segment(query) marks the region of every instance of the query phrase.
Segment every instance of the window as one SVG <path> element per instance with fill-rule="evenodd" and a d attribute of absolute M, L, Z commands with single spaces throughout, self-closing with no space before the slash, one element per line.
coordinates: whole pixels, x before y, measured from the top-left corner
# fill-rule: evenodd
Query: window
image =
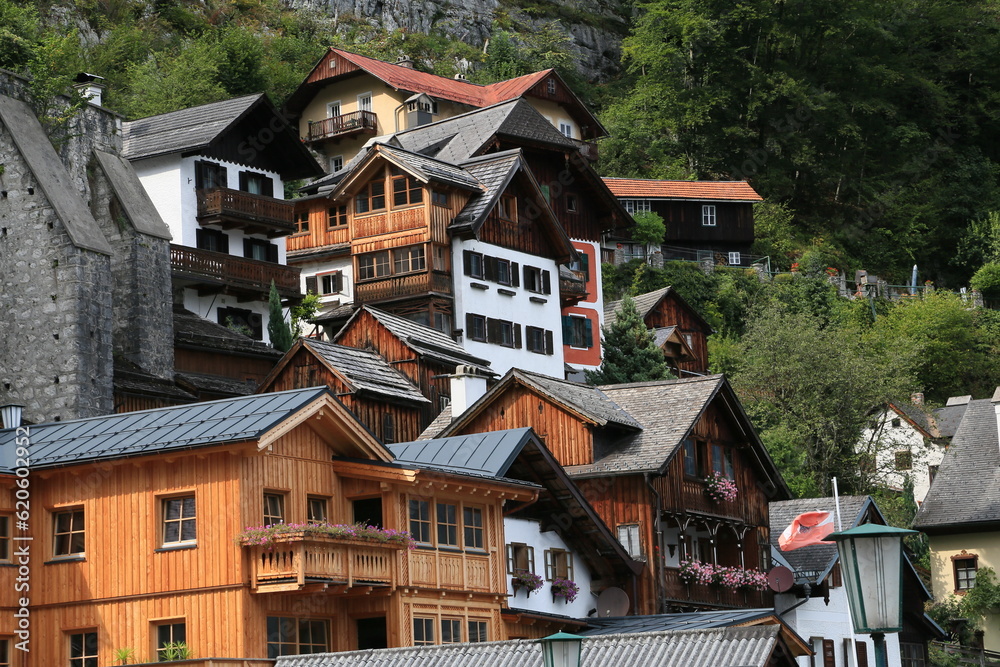
<path fill-rule="evenodd" d="M 372 112 L 372 94 L 369 92 L 357 96 L 358 108 L 359 111 L 365 111 Z"/>
<path fill-rule="evenodd" d="M 895 469 L 900 471 L 905 470 L 912 470 L 912 453 L 908 450 L 895 451 L 894 459 L 895 457 Z"/>
<path fill-rule="evenodd" d="M 508 574 L 514 574 L 519 571 L 535 572 L 534 547 L 521 543 L 512 543 L 507 545 L 507 570 Z"/>
<path fill-rule="evenodd" d="M 296 233 L 305 233 L 309 231 L 309 211 L 300 211 L 295 213 L 295 225 Z"/>
<path fill-rule="evenodd" d="M 434 245 L 433 248 L 433 259 L 434 263 L 433 268 L 438 271 L 449 271 L 448 254 L 446 246 Z"/>
<path fill-rule="evenodd" d="M 488 623 L 485 621 L 468 620 L 468 642 L 484 642 L 488 641 L 487 627 Z"/>
<path fill-rule="evenodd" d="M 702 226 L 716 226 L 716 205 L 702 205 Z"/>
<path fill-rule="evenodd" d="M 307 499 L 307 522 L 311 524 L 319 524 L 328 522 L 328 499 L 323 497 L 309 496 Z"/>
<path fill-rule="evenodd" d="M 501 259 L 496 259 L 496 282 L 503 285 L 512 285 L 511 264 L 509 260 Z"/>
<path fill-rule="evenodd" d="M 461 620 L 455 619 L 443 618 L 441 621 L 441 644 L 461 643 L 462 639 L 462 633 Z"/>
<path fill-rule="evenodd" d="M 263 174 L 246 171 L 239 172 L 239 189 L 245 192 L 269 197 L 273 197 L 273 182 L 271 178 Z"/>
<path fill-rule="evenodd" d="M 413 643 L 415 646 L 428 645 L 432 645 L 435 643 L 434 634 L 434 626 L 435 622 L 433 618 L 414 617 L 413 622 Z"/>
<path fill-rule="evenodd" d="M 427 544 L 431 543 L 431 532 L 430 505 L 429 501 L 411 499 L 409 502 L 410 534 L 414 541 Z"/>
<path fill-rule="evenodd" d="M 431 194 L 432 200 L 432 204 L 443 207 L 448 207 L 448 198 L 447 193 L 435 190 L 433 190 Z"/>
<path fill-rule="evenodd" d="M 343 169 L 344 164 L 344 160 L 342 155 L 337 155 L 339 156 L 334 156 L 329 159 L 330 172 L 334 173 Z"/>
<path fill-rule="evenodd" d="M 10 643 L 10 639 L 0 639 L 0 667 L 11 667 Z"/>
<path fill-rule="evenodd" d="M 228 187 L 226 168 L 216 163 L 205 161 L 197 161 L 195 164 L 195 188 L 199 190 L 209 190 Z"/>
<path fill-rule="evenodd" d="M 961 554 L 952 556 L 955 585 L 955 592 L 964 591 L 973 588 L 975 585 L 978 566 L 978 555 L 970 554 L 963 550 Z"/>
<path fill-rule="evenodd" d="M 487 334 L 486 317 L 481 315 L 473 314 L 467 314 L 466 320 L 467 336 L 470 340 L 485 342 L 487 341 Z"/>
<path fill-rule="evenodd" d="M 267 644 L 268 658 L 273 659 L 279 656 L 319 653 L 328 652 L 330 647 L 328 637 L 328 621 L 320 619 L 309 619 L 289 617 L 267 617 Z"/>
<path fill-rule="evenodd" d="M 75 632 L 68 635 L 69 649 L 69 663 L 70 667 L 98 667 L 98 635 L 96 630 Z"/>
<path fill-rule="evenodd" d="M 229 236 L 222 231 L 210 229 L 200 228 L 196 230 L 196 244 L 197 248 L 214 252 L 229 253 Z"/>
<path fill-rule="evenodd" d="M 331 102 L 327 103 L 327 118 L 334 118 L 342 115 L 341 108 L 341 100 Z"/>
<path fill-rule="evenodd" d="M 899 428 L 901 425 L 901 419 L 899 418 L 893 418 L 891 421 L 891 427 L 894 428 Z"/>
<path fill-rule="evenodd" d="M 358 276 L 359 280 L 365 280 L 388 276 L 390 273 L 389 251 L 381 251 L 358 256 Z"/>
<path fill-rule="evenodd" d="M 577 212 L 577 198 L 575 194 L 567 193 L 565 197 L 566 205 L 566 210 L 569 212 Z"/>
<path fill-rule="evenodd" d="M 591 320 L 585 317 L 568 315 L 563 317 L 563 330 L 564 344 L 574 348 L 589 348 L 593 347 L 593 326 Z"/>
<path fill-rule="evenodd" d="M 437 503 L 437 525 L 438 545 L 458 547 L 458 507 L 453 504 Z"/>
<path fill-rule="evenodd" d="M 463 252 L 464 268 L 465 275 L 475 278 L 484 279 L 484 256 L 480 253 L 469 251 L 467 250 Z"/>
<path fill-rule="evenodd" d="M 277 263 L 279 260 L 277 246 L 265 240 L 250 238 L 244 238 L 244 257 L 266 262 Z"/>
<path fill-rule="evenodd" d="M 394 273 L 398 274 L 416 271 L 426 270 L 425 251 L 422 245 L 393 249 L 394 263 Z"/>
<path fill-rule="evenodd" d="M 84 510 L 81 508 L 56 512 L 54 516 L 54 556 L 62 556 L 81 555 L 85 553 Z"/>
<path fill-rule="evenodd" d="M 938 472 L 939 465 L 928 465 L 928 484 L 932 484 Z"/>
<path fill-rule="evenodd" d="M 348 224 L 347 209 L 347 205 L 328 207 L 328 228 L 331 229 L 340 227 L 344 227 Z"/>
<path fill-rule="evenodd" d="M 627 262 L 636 259 L 646 260 L 646 247 L 644 244 L 634 243 L 624 243 L 620 244 L 623 252 L 623 259 Z"/>
<path fill-rule="evenodd" d="M 406 174 L 400 173 L 392 177 L 393 199 L 393 206 L 397 207 L 421 203 L 423 200 L 423 191 L 420 182 Z"/>
<path fill-rule="evenodd" d="M 263 526 L 269 526 L 285 522 L 284 502 L 285 498 L 284 494 L 274 493 L 265 493 L 263 497 Z"/>
<path fill-rule="evenodd" d="M 651 212 L 650 200 L 646 199 L 623 199 L 621 201 L 626 211 L 630 214 L 645 212 Z"/>
<path fill-rule="evenodd" d="M 568 138 L 573 138 L 573 128 L 572 124 L 564 121 L 559 121 L 559 130 L 561 134 Z"/>
<path fill-rule="evenodd" d="M 698 453 L 698 445 L 693 439 L 684 439 L 684 472 L 686 476 L 696 477 L 700 477 L 701 468 Z"/>
<path fill-rule="evenodd" d="M 550 95 L 556 95 L 556 83 L 553 77 L 547 80 L 547 93 Z"/>
<path fill-rule="evenodd" d="M 155 627 L 155 649 L 158 662 L 169 661 L 180 659 L 179 655 L 176 655 L 177 645 L 182 643 L 186 645 L 186 624 L 182 621 L 177 621 L 158 624 Z"/>
<path fill-rule="evenodd" d="M 243 334 L 256 340 L 262 340 L 263 336 L 263 332 L 262 315 L 251 311 L 249 309 L 229 308 L 218 308 L 217 313 L 218 323 L 232 330 Z"/>
<path fill-rule="evenodd" d="M 323 295 L 336 294 L 343 292 L 343 274 L 339 271 L 317 275 L 317 281 L 318 293 Z"/>
<path fill-rule="evenodd" d="M 395 441 L 395 427 L 393 413 L 385 412 L 382 415 L 381 433 L 383 442 L 387 444 L 394 443 Z"/>
<path fill-rule="evenodd" d="M 163 545 L 196 541 L 196 510 L 195 495 L 162 499 L 163 523 Z"/>
<path fill-rule="evenodd" d="M 481 508 L 465 506 L 463 510 L 464 534 L 464 546 L 468 549 L 483 549 L 484 545 L 483 526 L 483 513 Z"/>
<path fill-rule="evenodd" d="M 11 517 L 8 515 L 0 515 L 0 562 L 10 562 L 12 559 L 12 548 Z M 0 667 L 5 663 L 0 662 Z"/>
<path fill-rule="evenodd" d="M 924 648 L 924 644 L 903 642 L 899 641 L 901 661 L 901 667 L 925 667 L 927 663 L 925 662 Z"/>
<path fill-rule="evenodd" d="M 502 195 L 499 200 L 497 206 L 498 216 L 503 220 L 514 222 L 517 220 L 516 209 L 516 198 L 510 195 Z"/>
<path fill-rule="evenodd" d="M 574 271 L 583 272 L 585 280 L 590 280 L 590 257 L 585 251 L 577 250 L 578 259 L 572 261 L 567 264 L 568 268 Z"/>
<path fill-rule="evenodd" d="M 520 325 L 516 325 L 509 321 L 487 318 L 487 336 L 490 343 L 512 348 L 516 347 L 520 347 L 519 341 Z"/>
<path fill-rule="evenodd" d="M 553 336 L 551 331 L 541 329 L 536 327 L 525 326 L 526 346 L 529 351 L 540 354 L 553 354 Z"/>
<path fill-rule="evenodd" d="M 620 524 L 617 528 L 617 532 L 618 540 L 632 558 L 637 559 L 642 556 L 642 552 L 639 528 L 639 524 Z"/>
<path fill-rule="evenodd" d="M 728 252 L 728 264 L 734 266 L 741 264 L 741 252 Z"/>
<path fill-rule="evenodd" d="M 355 196 L 355 213 L 362 214 L 385 209 L 385 182 L 380 178 L 370 182 Z"/>
<path fill-rule="evenodd" d="M 734 480 L 734 471 L 732 463 L 731 454 L 730 450 L 721 445 L 714 444 L 711 446 L 712 456 L 712 470 L 720 475 Z"/>
<path fill-rule="evenodd" d="M 549 549 L 544 552 L 545 560 L 545 575 L 547 580 L 551 581 L 555 579 L 573 579 L 573 565 L 572 554 L 568 551 L 560 549 Z"/>
<path fill-rule="evenodd" d="M 536 267 L 526 265 L 524 268 L 524 285 L 527 290 L 534 293 L 547 294 L 551 293 L 550 278 L 550 272 Z"/>

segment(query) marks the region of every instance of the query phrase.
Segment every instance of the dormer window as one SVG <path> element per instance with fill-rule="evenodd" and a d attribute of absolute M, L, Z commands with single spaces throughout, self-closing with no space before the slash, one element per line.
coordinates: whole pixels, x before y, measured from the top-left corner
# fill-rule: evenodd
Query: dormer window
<path fill-rule="evenodd" d="M 547 81 L 547 93 L 550 95 L 556 95 L 556 83 L 554 78 L 549 78 Z"/>
<path fill-rule="evenodd" d="M 398 207 L 421 203 L 423 201 L 422 196 L 423 191 L 421 183 L 409 175 L 394 169 L 394 174 L 392 177 L 393 199 L 393 206 Z"/>

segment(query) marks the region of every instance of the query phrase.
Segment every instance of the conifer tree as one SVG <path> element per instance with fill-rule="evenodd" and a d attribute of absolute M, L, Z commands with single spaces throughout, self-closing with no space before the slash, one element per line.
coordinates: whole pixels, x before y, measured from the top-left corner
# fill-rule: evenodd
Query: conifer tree
<path fill-rule="evenodd" d="M 293 343 L 293 337 L 290 329 L 284 318 L 280 300 L 274 281 L 272 279 L 271 283 L 269 297 L 269 313 L 268 332 L 272 346 L 276 349 L 285 352 L 289 350 Z"/>
<path fill-rule="evenodd" d="M 602 364 L 599 371 L 587 371 L 587 381 L 592 384 L 612 384 L 660 380 L 674 378 L 667 365 L 662 351 L 656 347 L 653 337 L 638 311 L 634 301 L 629 295 L 621 301 L 614 323 L 602 328 L 604 352 Z"/>

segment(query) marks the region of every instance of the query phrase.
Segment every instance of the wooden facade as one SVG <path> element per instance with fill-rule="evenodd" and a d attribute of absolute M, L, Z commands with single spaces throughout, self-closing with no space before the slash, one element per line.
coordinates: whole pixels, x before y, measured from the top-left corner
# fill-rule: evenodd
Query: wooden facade
<path fill-rule="evenodd" d="M 186 642 L 195 658 L 247 659 L 254 665 L 279 651 L 295 653 L 306 647 L 337 650 L 414 644 L 414 619 L 427 619 L 439 644 L 442 620 L 457 620 L 464 637 L 470 621 L 491 640 L 508 638 L 500 613 L 506 606 L 506 572 L 503 557 L 503 502 L 532 502 L 537 492 L 526 486 L 409 469 L 384 463 L 388 456 L 331 397 L 268 433 L 266 442 L 251 441 L 36 471 L 31 475 L 30 649 L 16 664 L 44 667 L 69 664 L 70 635 L 97 633 L 98 664 L 111 665 L 116 648 L 133 648 L 135 661 L 155 660 L 159 626 L 183 624 Z M 277 558 L 296 538 L 293 534 L 269 550 L 239 544 L 238 537 L 244 527 L 262 525 L 265 493 L 282 497 L 285 522 L 306 523 L 311 503 L 322 502 L 330 523 L 354 523 L 361 507 L 388 529 L 409 530 L 409 501 L 441 502 L 481 512 L 482 546 L 450 549 L 429 542 L 411 550 L 383 544 L 328 540 L 310 554 L 326 553 L 326 566 L 313 559 L 306 580 L 292 576 L 269 580 L 265 560 Z M 165 501 L 192 497 L 196 523 L 194 539 L 172 545 L 164 542 Z M 81 553 L 57 557 L 53 531 L 59 513 L 81 513 Z M 10 638 L 16 629 L 14 587 L 17 567 L 0 567 L 3 589 L 0 634 Z M 14 511 L 14 478 L 4 479 L 0 511 L 9 517 Z M 272 631 L 281 618 L 300 628 L 293 647 Z M 360 564 L 378 559 L 388 579 L 371 576 Z M 332 563 L 349 559 L 358 576 L 348 577 Z M 314 633 L 306 639 L 303 626 Z"/>
<path fill-rule="evenodd" d="M 644 321 L 649 328 L 656 328 L 674 326 L 695 355 L 694 359 L 687 361 L 679 361 L 677 365 L 679 370 L 702 374 L 709 372 L 709 360 L 707 338 L 713 331 L 706 321 L 673 290 L 668 290 L 663 298 L 651 309 L 644 314 Z"/>

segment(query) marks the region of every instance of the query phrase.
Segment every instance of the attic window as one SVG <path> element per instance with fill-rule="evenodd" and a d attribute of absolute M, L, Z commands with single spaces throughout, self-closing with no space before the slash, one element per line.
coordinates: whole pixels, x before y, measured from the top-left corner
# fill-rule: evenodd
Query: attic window
<path fill-rule="evenodd" d="M 406 174 L 401 174 L 392 176 L 393 200 L 393 207 L 404 206 L 421 203 L 423 200 L 422 195 L 423 191 L 420 182 Z"/>
<path fill-rule="evenodd" d="M 556 95 L 556 83 L 554 78 L 549 78 L 547 81 L 547 93 L 550 95 Z"/>
<path fill-rule="evenodd" d="M 517 218 L 516 211 L 516 201 L 515 197 L 508 195 L 502 195 L 498 203 L 497 208 L 498 214 L 501 219 L 513 222 L 516 222 Z"/>

